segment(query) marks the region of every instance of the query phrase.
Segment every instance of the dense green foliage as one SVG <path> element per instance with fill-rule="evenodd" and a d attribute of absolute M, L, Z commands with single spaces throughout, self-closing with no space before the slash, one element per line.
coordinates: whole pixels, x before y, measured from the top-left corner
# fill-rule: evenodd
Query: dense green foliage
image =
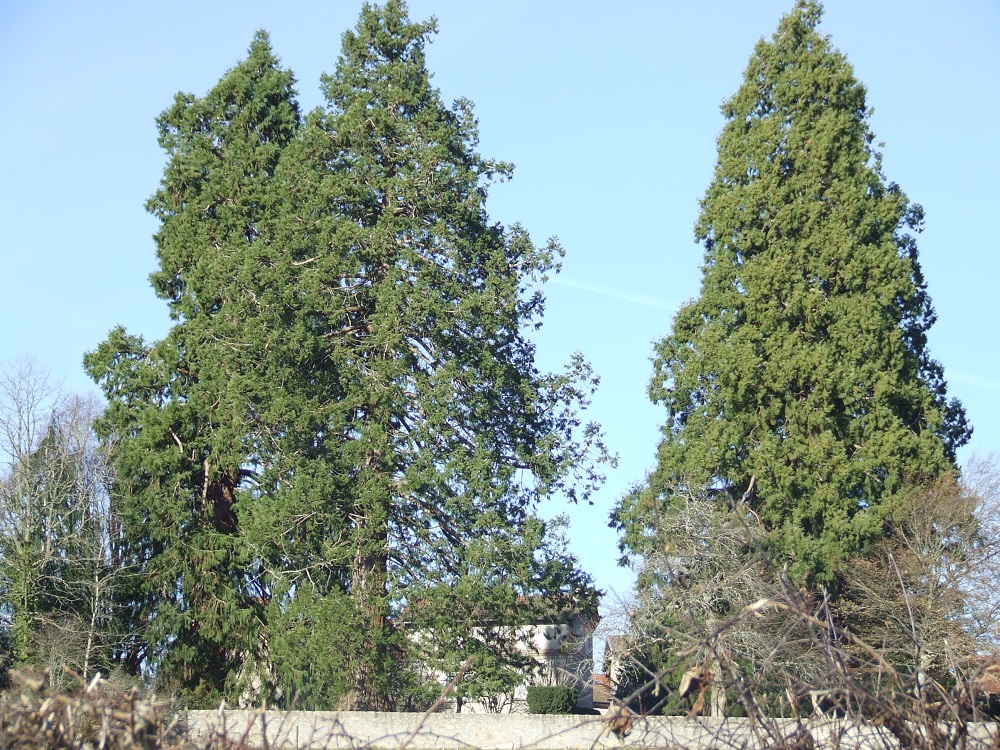
<path fill-rule="evenodd" d="M 574 688 L 567 686 L 529 686 L 527 693 L 527 703 L 530 712 L 534 714 L 570 714 L 574 712 L 578 697 L 578 691 Z"/>
<path fill-rule="evenodd" d="M 210 702 L 238 667 L 257 656 L 267 583 L 253 569 L 257 564 L 240 535 L 238 502 L 260 482 L 258 467 L 273 449 L 258 415 L 267 399 L 267 377 L 281 351 L 268 346 L 269 316 L 279 312 L 260 302 L 260 296 L 269 285 L 279 283 L 272 258 L 273 176 L 280 154 L 297 131 L 299 120 L 290 73 L 280 69 L 264 34 L 257 34 L 246 61 L 231 69 L 204 99 L 180 94 L 158 120 L 161 144 L 170 156 L 161 185 L 146 207 L 162 222 L 156 239 L 159 268 L 150 278 L 157 295 L 168 302 L 175 324 L 165 339 L 152 346 L 118 328 L 84 361 L 90 374 L 102 384 L 110 406 L 98 426 L 107 442 L 114 444 L 118 494 L 130 556 L 141 568 L 143 582 L 130 603 L 138 636 L 132 668 L 153 658 L 161 676 L 188 691 L 200 691 Z"/>
<path fill-rule="evenodd" d="M 539 322 L 544 300 L 536 286 L 558 266 L 559 245 L 535 246 L 522 228 L 491 223 L 483 207 L 490 181 L 510 176 L 511 165 L 483 159 L 476 151 L 476 123 L 468 101 L 445 107 L 424 64 L 424 47 L 435 26 L 411 22 L 401 1 L 365 7 L 356 29 L 345 34 L 337 70 L 322 80 L 327 105 L 300 121 L 290 72 L 281 69 L 263 32 L 255 38 L 247 57 L 202 98 L 181 94 L 158 121 L 168 162 L 160 188 L 147 205 L 162 223 L 156 238 L 160 268 L 151 277 L 156 293 L 168 302 L 175 324 L 165 339 L 150 345 L 118 328 L 85 362 L 110 402 L 99 429 L 113 448 L 126 537 L 145 580 L 131 600 L 131 613 L 144 626 L 135 648 L 164 681 L 205 702 L 220 696 L 299 696 L 309 707 L 393 708 L 422 686 L 415 662 L 452 674 L 471 653 L 484 686 L 510 665 L 512 649 L 470 637 L 477 623 L 530 621 L 538 607 L 594 606 L 596 591 L 533 510 L 539 499 L 559 492 L 583 500 L 599 480 L 592 459 L 604 456 L 597 431 L 577 416 L 595 381 L 579 358 L 561 376 L 539 373 L 525 330 Z"/>
<path fill-rule="evenodd" d="M 10 671 L 14 664 L 14 658 L 13 641 L 7 628 L 0 628 L 0 691 L 5 690 L 11 685 L 10 675 Z"/>
<path fill-rule="evenodd" d="M 797 580 L 834 583 L 845 560 L 882 534 L 895 499 L 907 483 L 917 484 L 955 470 L 955 452 L 971 435 L 961 405 L 947 399 L 941 366 L 928 356 L 926 334 L 934 319 L 912 234 L 921 228 L 923 211 L 882 175 L 880 154 L 873 148 L 865 92 L 844 56 L 816 28 L 822 11 L 816 2 L 800 0 L 770 41 L 759 41 L 738 92 L 722 106 L 726 124 L 719 137 L 715 176 L 703 200 L 695 234 L 705 248 L 701 293 L 676 314 L 671 333 L 657 345 L 650 396 L 668 410 L 655 470 L 645 485 L 622 500 L 612 522 L 624 531 L 623 549 L 640 555 L 649 552 L 647 520 L 655 506 L 670 503 L 669 488 L 712 486 L 742 500 L 762 520 Z"/>

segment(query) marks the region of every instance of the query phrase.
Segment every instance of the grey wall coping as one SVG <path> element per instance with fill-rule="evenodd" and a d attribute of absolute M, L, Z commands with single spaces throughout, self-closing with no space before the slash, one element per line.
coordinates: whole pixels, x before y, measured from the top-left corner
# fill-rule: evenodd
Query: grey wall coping
<path fill-rule="evenodd" d="M 816 748 L 836 748 L 840 750 L 885 750 L 899 745 L 886 729 L 849 721 L 824 718 L 799 721 L 778 719 L 769 722 L 769 728 L 751 724 L 747 719 L 688 719 L 681 717 L 636 718 L 630 733 L 621 740 L 612 733 L 605 717 L 519 714 L 389 713 L 367 712 L 296 712 L 229 710 L 221 711 L 190 711 L 181 716 L 181 727 L 193 741 L 204 743 L 210 736 L 224 734 L 233 739 L 244 739 L 251 747 L 282 748 L 328 748 L 338 750 L 368 748 L 422 750 L 607 750 L 625 748 L 762 748 L 775 746 L 803 731 L 810 731 Z M 969 749 L 990 747 L 997 727 L 993 724 L 969 724 Z"/>

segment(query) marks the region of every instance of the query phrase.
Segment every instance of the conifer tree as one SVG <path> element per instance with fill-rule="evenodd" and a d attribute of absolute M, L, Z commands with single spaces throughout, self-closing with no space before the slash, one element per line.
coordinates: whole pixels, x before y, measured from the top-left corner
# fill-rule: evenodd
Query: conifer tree
<path fill-rule="evenodd" d="M 577 358 L 564 376 L 538 373 L 526 329 L 539 322 L 544 300 L 536 286 L 556 267 L 562 251 L 554 241 L 537 248 L 522 228 L 490 223 L 484 204 L 491 180 L 510 176 L 511 166 L 479 156 L 477 126 L 470 103 L 461 99 L 448 108 L 430 81 L 423 50 L 436 24 L 412 22 L 402 1 L 390 0 L 382 7 L 365 5 L 356 29 L 345 34 L 339 65 L 323 82 L 327 108 L 308 117 L 301 138 L 286 151 L 279 173 L 287 201 L 281 240 L 297 277 L 293 285 L 304 351 L 322 353 L 324 387 L 311 402 L 310 413 L 321 415 L 332 497 L 347 526 L 325 554 L 344 574 L 319 585 L 303 579 L 294 586 L 299 618 L 278 628 L 284 634 L 315 621 L 309 611 L 336 612 L 341 623 L 337 672 L 343 677 L 341 708 L 391 708 L 401 660 L 417 647 L 394 623 L 436 634 L 421 644 L 442 643 L 441 664 L 478 623 L 526 618 L 538 594 L 554 605 L 575 596 L 584 607 L 594 605 L 594 589 L 563 551 L 549 549 L 533 512 L 538 498 L 560 491 L 584 498 L 595 481 L 587 451 L 603 452 L 594 428 L 581 425 L 577 414 L 592 379 L 587 365 Z M 260 540 L 266 540 L 279 508 L 262 515 Z"/>
<path fill-rule="evenodd" d="M 695 234 L 705 249 L 701 294 L 676 314 L 671 333 L 657 344 L 649 395 L 668 409 L 656 467 L 645 485 L 622 500 L 611 521 L 625 531 L 622 548 L 641 553 L 651 508 L 670 503 L 670 486 L 711 487 L 745 503 L 765 523 L 798 580 L 832 583 L 845 559 L 882 533 L 894 500 L 906 483 L 919 483 L 955 470 L 955 452 L 972 433 L 959 402 L 947 399 L 942 367 L 928 354 L 926 333 L 935 319 L 912 235 L 920 230 L 924 213 L 884 176 L 879 152 L 874 148 L 865 89 L 845 58 L 817 28 L 822 8 L 811 0 L 800 0 L 769 41 L 758 42 L 738 92 L 722 106 L 726 124 L 719 137 L 715 176 L 703 200 Z"/>
<path fill-rule="evenodd" d="M 160 268 L 150 278 L 157 296 L 167 301 L 174 324 L 166 338 L 152 345 L 118 327 L 84 362 L 90 374 L 101 383 L 110 405 L 98 428 L 112 446 L 125 539 L 143 575 L 128 604 L 136 639 L 129 662 L 133 668 L 154 661 L 160 678 L 183 689 L 195 701 L 216 702 L 224 688 L 232 686 L 239 667 L 256 654 L 262 616 L 262 583 L 250 574 L 251 558 L 240 540 L 239 502 L 242 494 L 253 493 L 264 450 L 256 413 L 265 385 L 261 374 L 270 360 L 261 297 L 272 280 L 273 175 L 282 150 L 297 132 L 299 120 L 291 73 L 280 68 L 264 32 L 256 34 L 246 59 L 228 72 L 204 98 L 180 93 L 158 120 L 160 143 L 170 157 L 159 189 L 146 206 L 162 223 L 155 237 Z"/>
<path fill-rule="evenodd" d="M 111 402 L 102 433 L 115 443 L 118 481 L 134 555 L 143 562 L 146 579 L 132 610 L 149 624 L 148 657 L 193 700 L 243 696 L 249 684 L 312 708 L 391 709 L 420 693 L 414 662 L 452 672 L 470 655 L 478 658 L 474 684 L 506 684 L 513 646 L 469 637 L 484 623 L 517 624 L 568 605 L 594 609 L 597 591 L 534 512 L 539 499 L 559 492 L 582 501 L 600 479 L 593 460 L 605 457 L 599 433 L 578 416 L 596 380 L 579 357 L 560 375 L 538 372 L 527 330 L 538 323 L 545 303 L 538 286 L 558 265 L 561 249 L 554 241 L 537 248 L 522 228 L 491 223 L 484 208 L 489 183 L 512 169 L 477 154 L 477 125 L 468 101 L 445 107 L 425 65 L 424 48 L 436 25 L 410 22 L 404 3 L 392 0 L 383 7 L 365 5 L 356 29 L 345 34 L 339 65 L 322 83 L 327 105 L 299 123 L 290 73 L 280 70 L 263 34 L 256 37 L 248 55 L 204 99 L 182 95 L 161 118 L 161 141 L 170 157 L 162 185 L 148 206 L 161 221 L 154 288 L 169 304 L 176 324 L 164 340 L 151 346 L 119 329 L 85 361 Z"/>

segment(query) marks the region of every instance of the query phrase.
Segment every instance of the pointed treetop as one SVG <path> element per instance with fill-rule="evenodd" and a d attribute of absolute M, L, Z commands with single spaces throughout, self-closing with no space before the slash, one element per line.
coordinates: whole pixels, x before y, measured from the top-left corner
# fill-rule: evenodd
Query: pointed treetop
<path fill-rule="evenodd" d="M 927 352 L 926 332 L 935 320 L 912 235 L 920 230 L 923 214 L 882 171 L 880 155 L 873 148 L 865 90 L 846 59 L 816 28 L 822 12 L 819 3 L 802 0 L 782 19 L 772 40 L 757 43 L 739 89 L 722 107 L 727 121 L 719 137 L 715 175 L 703 199 L 695 234 L 705 249 L 701 295 L 678 312 L 670 335 L 658 344 L 650 395 L 668 409 L 656 468 L 647 489 L 626 497 L 615 518 L 623 529 L 645 507 L 669 500 L 672 487 L 695 484 L 723 488 L 747 501 L 772 532 L 797 577 L 832 582 L 845 561 L 882 533 L 893 504 L 908 482 L 926 481 L 955 470 L 955 452 L 971 434 L 960 404 L 947 399 L 942 367 Z"/>

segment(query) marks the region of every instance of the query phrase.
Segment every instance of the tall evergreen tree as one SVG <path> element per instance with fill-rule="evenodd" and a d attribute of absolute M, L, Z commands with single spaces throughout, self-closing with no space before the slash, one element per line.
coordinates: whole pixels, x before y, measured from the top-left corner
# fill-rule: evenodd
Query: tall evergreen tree
<path fill-rule="evenodd" d="M 189 692 L 213 700 L 256 650 L 265 592 L 250 572 L 252 560 L 241 540 L 238 504 L 241 493 L 252 493 L 262 458 L 257 405 L 266 386 L 261 373 L 269 361 L 268 342 L 260 333 L 264 314 L 260 298 L 272 280 L 273 176 L 280 154 L 300 126 L 291 73 L 280 68 L 263 31 L 254 38 L 247 59 L 229 71 L 204 98 L 181 93 L 158 120 L 160 142 L 170 157 L 160 187 L 146 206 L 162 223 L 155 239 L 160 268 L 150 278 L 158 297 L 167 301 L 175 324 L 165 339 L 152 346 L 118 328 L 84 361 L 89 372 L 103 387 L 110 405 L 99 429 L 114 448 L 118 496 L 131 555 L 142 565 L 143 584 L 134 591 L 131 612 L 139 638 L 132 648 L 131 667 L 150 659 L 158 663 L 158 675 Z"/>
<path fill-rule="evenodd" d="M 724 489 L 759 515 L 800 580 L 832 582 L 844 560 L 883 532 L 884 522 L 905 482 L 922 482 L 955 469 L 955 452 L 972 433 L 959 402 L 947 399 L 941 366 L 928 355 L 926 333 L 935 319 L 911 234 L 921 229 L 923 211 L 883 176 L 880 155 L 873 147 L 865 89 L 846 60 L 817 29 L 822 7 L 811 0 L 800 0 L 770 40 L 758 42 L 738 92 L 722 106 L 726 124 L 719 138 L 715 176 L 702 202 L 695 235 L 706 248 L 700 296 L 677 312 L 671 333 L 657 345 L 650 397 L 668 409 L 657 464 L 646 485 L 622 500 L 611 521 L 625 531 L 624 548 L 643 553 L 645 520 L 654 506 L 670 502 L 668 489 L 678 483 Z"/>
<path fill-rule="evenodd" d="M 467 100 L 447 107 L 431 84 L 423 50 L 436 24 L 412 22 L 402 1 L 389 0 L 384 7 L 366 5 L 355 30 L 344 35 L 342 54 L 335 73 L 322 79 L 327 108 L 308 117 L 302 138 L 287 150 L 279 172 L 287 202 L 281 241 L 297 274 L 294 290 L 304 351 L 322 353 L 324 385 L 308 410 L 323 417 L 322 441 L 335 463 L 325 469 L 339 513 L 348 523 L 328 556 L 342 566 L 343 576 L 332 585 L 296 584 L 302 623 L 309 622 L 306 590 L 322 612 L 338 611 L 343 622 L 339 673 L 346 677 L 339 703 L 344 708 L 389 708 L 401 658 L 416 646 L 391 623 L 405 618 L 410 627 L 443 635 L 441 610 L 451 612 L 451 622 L 512 620 L 540 593 L 547 598 L 581 596 L 591 605 L 595 592 L 562 552 L 545 551 L 545 534 L 537 534 L 533 509 L 539 497 L 559 491 L 587 494 L 595 479 L 585 453 L 599 447 L 594 428 L 585 426 L 579 443 L 577 410 L 588 394 L 589 369 L 578 359 L 566 375 L 539 374 L 525 329 L 539 321 L 544 301 L 536 286 L 557 264 L 561 251 L 554 242 L 536 248 L 523 229 L 491 223 L 483 207 L 491 179 L 509 177 L 511 165 L 484 159 L 476 152 L 477 124 Z M 288 512 L 275 507 L 262 516 L 260 539 L 267 539 L 275 515 Z"/>
<path fill-rule="evenodd" d="M 435 23 L 412 23 L 402 2 L 392 0 L 383 7 L 365 6 L 356 30 L 345 34 L 339 67 L 322 82 L 328 105 L 299 124 L 290 73 L 280 70 L 262 34 L 248 54 L 204 99 L 181 95 L 161 119 L 161 141 L 170 157 L 162 185 L 148 206 L 163 223 L 157 237 L 160 267 L 151 280 L 177 321 L 167 338 L 151 346 L 117 329 L 86 362 L 112 402 L 101 430 L 116 443 L 116 469 L 134 553 L 145 565 L 146 581 L 132 611 L 149 622 L 149 648 L 161 674 L 199 696 L 240 695 L 251 676 L 315 708 L 391 709 L 416 682 L 406 668 L 415 661 L 453 670 L 468 655 L 480 656 L 479 668 L 505 661 L 510 644 L 487 644 L 468 636 L 484 623 L 530 619 L 542 607 L 595 606 L 596 591 L 534 513 L 539 498 L 561 492 L 583 500 L 600 479 L 591 459 L 605 456 L 596 428 L 579 421 L 594 378 L 579 358 L 561 376 L 539 373 L 526 330 L 540 321 L 544 301 L 538 286 L 562 254 L 555 241 L 537 248 L 522 229 L 491 223 L 483 207 L 490 181 L 510 174 L 510 165 L 483 159 L 476 151 L 477 129 L 468 101 L 445 107 L 425 67 L 424 48 Z"/>

